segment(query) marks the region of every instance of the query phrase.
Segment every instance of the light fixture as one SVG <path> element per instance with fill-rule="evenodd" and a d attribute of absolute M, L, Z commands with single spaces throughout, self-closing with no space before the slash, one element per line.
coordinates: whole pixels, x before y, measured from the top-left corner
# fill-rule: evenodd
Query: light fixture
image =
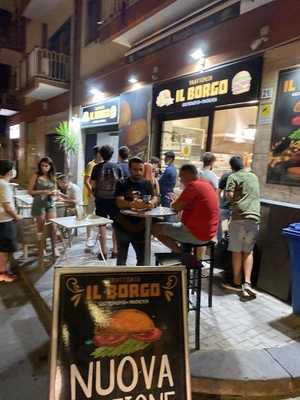
<path fill-rule="evenodd" d="M 103 92 L 96 88 L 91 88 L 89 92 L 93 95 L 92 102 L 95 103 L 100 101 L 104 99 L 105 98 L 105 94 Z"/>
<path fill-rule="evenodd" d="M 200 60 L 204 58 L 204 54 L 202 50 L 202 49 L 199 48 L 195 50 L 189 55 L 196 61 Z"/>
<path fill-rule="evenodd" d="M 137 77 L 133 76 L 131 76 L 128 80 L 128 82 L 132 84 L 136 84 L 138 81 Z"/>
<path fill-rule="evenodd" d="M 97 20 L 97 25 L 102 25 L 104 22 L 104 20 L 99 20 L 98 22 Z"/>
<path fill-rule="evenodd" d="M 92 88 L 91 87 L 90 92 L 92 95 L 96 95 L 100 93 L 100 91 L 96 88 Z"/>

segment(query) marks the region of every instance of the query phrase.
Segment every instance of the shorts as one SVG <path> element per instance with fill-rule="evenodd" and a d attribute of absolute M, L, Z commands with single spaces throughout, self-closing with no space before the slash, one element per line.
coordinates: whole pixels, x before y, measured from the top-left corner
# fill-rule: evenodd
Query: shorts
<path fill-rule="evenodd" d="M 233 252 L 237 252 L 250 253 L 253 251 L 254 247 L 258 234 L 259 229 L 259 225 L 256 221 L 252 220 L 232 220 L 229 225 L 229 243 L 228 250 Z"/>
<path fill-rule="evenodd" d="M 13 221 L 9 221 L 7 222 L 1 222 L 0 225 L 0 252 L 7 253 L 11 253 L 16 251 L 17 249 L 17 234 L 16 223 Z"/>
<path fill-rule="evenodd" d="M 96 212 L 95 210 L 96 215 L 101 216 L 99 217 L 109 218 L 114 220 L 119 210 L 117 206 L 116 207 L 116 203 L 115 199 L 96 199 Z"/>
<path fill-rule="evenodd" d="M 32 206 L 32 208 L 31 213 L 32 217 L 38 217 L 46 213 L 53 211 L 55 211 L 55 205 L 53 201 L 51 200 L 34 200 Z"/>
<path fill-rule="evenodd" d="M 182 243 L 197 244 L 201 244 L 206 243 L 210 240 L 204 241 L 202 241 L 195 237 L 189 229 L 181 222 L 176 222 L 174 223 L 159 223 L 159 224 L 162 228 L 162 234 L 171 238 L 178 242 Z"/>

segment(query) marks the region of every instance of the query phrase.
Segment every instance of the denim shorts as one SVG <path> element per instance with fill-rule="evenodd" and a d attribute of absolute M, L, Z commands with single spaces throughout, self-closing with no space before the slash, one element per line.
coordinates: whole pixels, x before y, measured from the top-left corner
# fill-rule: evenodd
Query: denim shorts
<path fill-rule="evenodd" d="M 234 252 L 239 252 L 250 253 L 253 251 L 256 240 L 258 235 L 259 229 L 259 225 L 256 221 L 248 219 L 249 220 L 232 220 L 229 225 L 229 243 L 228 250 Z"/>

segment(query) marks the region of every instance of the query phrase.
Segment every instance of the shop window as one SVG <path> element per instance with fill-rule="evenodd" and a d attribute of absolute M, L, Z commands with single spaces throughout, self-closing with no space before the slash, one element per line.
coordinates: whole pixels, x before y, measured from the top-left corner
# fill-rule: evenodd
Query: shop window
<path fill-rule="evenodd" d="M 86 17 L 86 44 L 88 44 L 93 41 L 97 39 L 98 35 L 98 21 L 101 20 L 102 8 L 102 0 L 88 0 L 86 4 L 87 4 Z"/>
<path fill-rule="evenodd" d="M 250 106 L 216 111 L 214 117 L 212 143 L 212 151 L 216 156 L 217 160 L 215 166 L 215 171 L 217 175 L 221 176 L 224 172 L 229 170 L 229 160 L 232 155 L 242 155 L 244 159 L 246 167 L 251 167 L 252 161 L 254 143 L 256 130 L 257 106 Z"/>
<path fill-rule="evenodd" d="M 163 154 L 167 151 L 174 151 L 176 156 L 175 161 L 175 166 L 179 169 L 184 163 L 193 163 L 198 169 L 201 165 L 200 161 L 202 153 L 204 152 L 206 148 L 209 117 L 202 117 L 167 121 L 163 122 L 162 138 L 161 155 L 161 159 L 164 159 Z"/>

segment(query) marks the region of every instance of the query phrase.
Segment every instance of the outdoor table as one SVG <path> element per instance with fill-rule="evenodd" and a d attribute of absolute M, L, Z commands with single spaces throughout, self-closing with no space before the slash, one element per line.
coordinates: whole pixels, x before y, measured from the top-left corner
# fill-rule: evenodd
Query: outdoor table
<path fill-rule="evenodd" d="M 156 207 L 151 210 L 147 211 L 139 211 L 128 209 L 124 209 L 120 211 L 124 215 L 136 217 L 145 219 L 145 244 L 144 261 L 144 265 L 151 265 L 151 234 L 152 218 L 163 218 L 169 216 L 175 215 L 176 213 L 175 211 L 167 207 Z"/>
<path fill-rule="evenodd" d="M 114 221 L 101 217 L 94 216 L 86 217 L 82 219 L 78 219 L 74 216 L 55 218 L 48 220 L 56 225 L 61 235 L 62 240 L 65 252 L 65 258 L 67 254 L 67 247 L 71 248 L 72 244 L 72 232 L 78 228 L 90 227 L 97 226 L 105 226 L 112 223 Z M 67 230 L 69 234 L 68 237 L 68 246 L 66 246 L 64 240 L 63 229 Z M 101 247 L 100 243 L 97 237 L 97 244 L 103 261 L 106 262 Z"/>
<path fill-rule="evenodd" d="M 23 209 L 27 209 L 31 207 L 33 202 L 33 196 L 32 196 L 28 194 L 18 194 L 14 196 L 16 201 L 22 204 L 17 205 L 18 212 L 19 212 Z M 61 201 L 55 201 L 55 207 L 58 208 L 68 207 L 68 206 L 65 202 Z"/>

